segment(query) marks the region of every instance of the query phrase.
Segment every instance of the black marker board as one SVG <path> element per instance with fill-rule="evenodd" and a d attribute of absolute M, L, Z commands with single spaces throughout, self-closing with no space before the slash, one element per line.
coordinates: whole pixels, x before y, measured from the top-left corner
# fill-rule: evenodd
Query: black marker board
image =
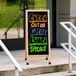
<path fill-rule="evenodd" d="M 27 30 L 28 34 L 28 54 L 31 55 L 48 55 L 49 53 L 49 46 L 48 45 L 49 41 L 48 36 L 49 38 L 48 34 L 49 36 L 48 31 L 48 27 L 49 29 L 48 24 L 48 18 L 49 14 L 48 16 L 48 11 L 39 10 L 39 11 L 34 10 L 36 11 L 32 10 L 34 11 L 29 10 L 27 13 L 27 22 L 28 32 Z"/>

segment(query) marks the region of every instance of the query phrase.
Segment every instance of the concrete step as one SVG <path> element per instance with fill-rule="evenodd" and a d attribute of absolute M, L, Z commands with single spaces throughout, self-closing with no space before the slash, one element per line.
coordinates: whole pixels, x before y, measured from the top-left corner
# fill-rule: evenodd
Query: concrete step
<path fill-rule="evenodd" d="M 25 69 L 22 70 L 24 71 L 19 73 L 20 75 L 18 76 L 25 76 L 36 75 L 48 73 L 54 74 L 53 73 L 55 74 L 56 71 L 57 73 L 63 71 L 67 71 L 66 74 L 68 74 L 68 64 L 64 64 L 62 65 L 53 65 L 55 66 L 50 65 L 46 66 L 36 67 Z M 0 71 L 0 76 L 14 76 L 14 70 L 6 70 L 4 71 Z M 73 70 L 76 70 L 76 64 L 73 64 Z M 48 75 L 50 74 L 46 75 L 46 76 L 50 76 Z M 54 75 L 49 75 L 52 76 Z M 61 72 L 61 74 L 62 74 L 62 73 Z M 44 76 L 45 76 L 45 75 L 44 74 Z"/>
<path fill-rule="evenodd" d="M 30 76 L 76 76 L 76 71 L 71 72 L 73 73 L 68 73 L 68 71 L 64 72 L 60 72 L 50 73 L 45 74 L 33 75 Z"/>
<path fill-rule="evenodd" d="M 24 71 L 19 73 L 20 75 L 18 76 L 24 76 L 37 75 L 47 73 L 51 73 L 64 71 L 68 71 L 68 53 L 63 50 L 65 49 L 51 49 L 51 63 L 53 64 L 49 65 L 47 60 L 45 60 L 45 57 L 29 57 L 29 63 L 31 64 L 27 65 L 26 66 L 25 55 L 25 50 L 13 51 L 11 51 L 12 54 L 16 59 L 22 68 L 23 70 Z M 0 76 L 14 76 L 14 65 L 13 64 L 4 52 L 0 52 Z M 72 60 L 73 66 L 73 70 L 76 70 L 76 61 Z M 73 52 L 76 56 L 76 52 L 73 51 Z"/>

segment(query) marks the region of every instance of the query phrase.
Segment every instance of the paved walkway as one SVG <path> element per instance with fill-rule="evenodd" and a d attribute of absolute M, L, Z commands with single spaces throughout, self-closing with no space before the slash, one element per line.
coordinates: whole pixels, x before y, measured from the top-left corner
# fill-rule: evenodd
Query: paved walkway
<path fill-rule="evenodd" d="M 53 48 L 55 49 L 51 49 L 51 63 L 53 64 L 49 65 L 48 65 L 48 61 L 44 59 L 46 58 L 42 57 L 29 57 L 30 65 L 26 65 L 25 56 L 25 50 L 23 50 L 11 51 L 12 54 L 16 59 L 19 63 L 23 69 L 32 68 L 46 66 L 61 65 L 62 64 L 68 64 L 68 53 L 63 50 L 65 49 L 57 49 Z M 0 71 L 8 70 L 13 69 L 14 69 L 14 65 L 13 64 L 6 54 L 2 51 L 1 53 L 0 51 Z M 76 60 L 75 62 L 72 58 L 72 62 L 75 63 L 76 63 Z M 76 55 L 76 54 L 75 50 L 73 53 Z"/>

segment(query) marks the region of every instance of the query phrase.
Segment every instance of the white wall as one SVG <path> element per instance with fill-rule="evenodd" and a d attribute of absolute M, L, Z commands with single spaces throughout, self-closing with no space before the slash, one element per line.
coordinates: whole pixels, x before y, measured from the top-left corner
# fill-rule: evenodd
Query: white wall
<path fill-rule="evenodd" d="M 70 15 L 70 0 L 56 0 L 57 2 L 56 1 L 57 5 L 56 7 L 57 15 L 57 30 L 56 28 L 57 34 L 57 46 L 60 47 L 60 43 L 67 42 L 67 32 L 63 29 L 59 23 L 59 22 L 64 21 L 70 21 L 70 19 L 66 17 L 69 17 Z"/>
<path fill-rule="evenodd" d="M 76 0 L 70 0 L 70 15 L 71 19 L 70 19 L 72 23 L 76 26 Z M 72 42 L 76 47 L 76 39 L 72 38 Z M 74 33 L 76 34 L 75 30 Z"/>

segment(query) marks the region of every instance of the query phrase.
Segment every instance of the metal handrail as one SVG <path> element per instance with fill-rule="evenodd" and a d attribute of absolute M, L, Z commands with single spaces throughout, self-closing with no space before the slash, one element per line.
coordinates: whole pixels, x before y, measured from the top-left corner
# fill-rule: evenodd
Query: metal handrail
<path fill-rule="evenodd" d="M 4 51 L 8 56 L 11 60 L 15 66 L 15 76 L 19 76 L 18 70 L 20 72 L 22 72 L 23 71 L 19 64 L 18 63 L 9 51 L 2 41 L 0 39 L 0 45 Z"/>
<path fill-rule="evenodd" d="M 66 28 L 67 32 L 71 33 L 71 34 L 75 39 L 76 37 L 76 35 L 65 25 L 68 24 L 70 25 L 70 28 L 74 29 L 76 32 L 76 27 L 70 22 L 60 22 L 60 23 L 64 28 L 65 30 Z"/>
<path fill-rule="evenodd" d="M 14 21 L 6 30 L 2 36 L 5 35 L 5 39 L 7 39 L 7 34 L 10 29 L 20 20 L 21 17 L 22 19 L 23 15 L 24 14 L 19 14 L 19 15 Z M 18 39 L 20 37 L 18 33 Z M 21 26 L 17 27 L 20 28 L 20 27 Z M 17 30 L 18 30 L 18 29 L 17 28 Z"/>
<path fill-rule="evenodd" d="M 69 50 L 66 46 L 67 43 L 61 43 L 61 46 L 73 57 L 76 61 L 76 56 L 70 51 Z"/>
<path fill-rule="evenodd" d="M 71 29 L 75 30 L 76 32 L 76 27 L 70 22 L 60 22 L 61 26 L 65 29 L 66 29 L 66 30 L 68 33 L 68 43 L 61 43 L 61 45 L 69 54 L 69 72 L 73 71 L 72 70 L 72 68 L 71 57 L 76 60 L 76 56 L 71 52 L 72 47 L 76 52 L 76 50 L 75 46 L 71 43 L 71 36 L 73 36 L 76 40 L 76 35 L 73 33 Z M 67 27 L 66 24 L 69 24 L 70 26 L 70 28 Z M 68 48 L 65 46 L 68 45 Z"/>

